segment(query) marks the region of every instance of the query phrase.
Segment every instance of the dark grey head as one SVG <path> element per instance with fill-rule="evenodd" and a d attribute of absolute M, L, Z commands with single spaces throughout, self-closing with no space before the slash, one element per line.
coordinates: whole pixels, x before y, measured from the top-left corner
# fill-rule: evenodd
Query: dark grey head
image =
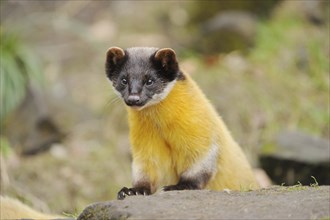
<path fill-rule="evenodd" d="M 116 47 L 112 47 L 107 51 L 106 64 L 106 73 L 112 84 L 115 90 L 125 102 L 129 106 L 139 109 L 158 103 L 164 99 L 171 90 L 178 79 L 183 79 L 182 73 L 180 72 L 175 52 L 171 49 L 168 48 L 162 49 L 143 47 L 130 48 L 126 50 Z"/>

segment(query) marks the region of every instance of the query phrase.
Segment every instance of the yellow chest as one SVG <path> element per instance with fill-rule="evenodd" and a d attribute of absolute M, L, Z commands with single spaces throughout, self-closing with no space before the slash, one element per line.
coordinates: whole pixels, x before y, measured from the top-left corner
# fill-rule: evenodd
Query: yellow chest
<path fill-rule="evenodd" d="M 193 83 L 189 79 L 176 84 L 166 99 L 158 104 L 139 111 L 128 109 L 129 114 L 130 136 L 132 147 L 133 158 L 137 158 L 143 160 L 151 160 L 151 166 L 157 167 L 157 171 L 161 173 L 166 173 L 170 181 L 177 180 L 178 176 L 205 154 L 206 154 L 214 136 L 217 117 L 207 100 Z M 154 174 L 159 176 L 162 174 Z"/>

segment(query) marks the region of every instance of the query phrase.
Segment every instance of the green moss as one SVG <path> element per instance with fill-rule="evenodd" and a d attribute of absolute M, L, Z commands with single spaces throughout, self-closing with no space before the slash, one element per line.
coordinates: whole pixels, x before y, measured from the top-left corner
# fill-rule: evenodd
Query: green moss
<path fill-rule="evenodd" d="M 287 191 L 291 191 L 289 192 L 294 191 L 298 191 L 305 190 L 309 187 L 305 186 L 291 186 L 287 188 Z"/>
<path fill-rule="evenodd" d="M 305 190 L 309 188 L 309 186 L 306 186 L 302 185 L 302 184 L 299 180 L 296 185 L 290 186 L 285 186 L 285 182 L 284 184 L 283 182 L 279 188 L 280 191 L 296 191 Z"/>
<path fill-rule="evenodd" d="M 63 212 L 62 215 L 64 215 L 66 217 L 77 219 L 79 215 L 79 212 L 71 213 Z"/>
<path fill-rule="evenodd" d="M 313 176 L 310 177 L 314 180 L 314 183 L 310 183 L 310 186 L 306 186 L 302 185 L 302 184 L 299 180 L 296 185 L 285 187 L 282 188 L 288 191 L 296 191 L 308 189 L 310 187 L 316 188 L 319 187 L 318 183 L 315 177 Z M 285 184 L 286 183 L 282 183 L 281 186 L 284 186 Z"/>
<path fill-rule="evenodd" d="M 318 187 L 319 185 L 315 177 L 313 176 L 310 177 L 314 180 L 314 183 L 311 183 L 310 186 L 313 187 Z"/>

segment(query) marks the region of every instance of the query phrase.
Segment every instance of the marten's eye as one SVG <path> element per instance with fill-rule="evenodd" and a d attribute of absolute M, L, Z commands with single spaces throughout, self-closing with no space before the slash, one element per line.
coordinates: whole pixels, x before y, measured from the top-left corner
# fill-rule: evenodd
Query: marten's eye
<path fill-rule="evenodd" d="M 153 84 L 154 82 L 154 80 L 150 79 L 149 78 L 146 82 L 146 85 L 149 86 Z"/>
<path fill-rule="evenodd" d="M 122 78 L 124 79 L 121 79 L 121 83 L 124 85 L 127 85 L 128 82 L 126 78 Z"/>

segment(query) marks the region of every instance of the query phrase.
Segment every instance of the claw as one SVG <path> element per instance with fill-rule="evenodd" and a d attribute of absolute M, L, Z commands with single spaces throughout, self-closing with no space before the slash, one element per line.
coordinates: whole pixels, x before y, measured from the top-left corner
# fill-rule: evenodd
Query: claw
<path fill-rule="evenodd" d="M 118 201 L 119 200 L 123 200 L 126 196 L 124 192 L 119 192 L 117 196 Z"/>
<path fill-rule="evenodd" d="M 127 187 L 124 187 L 118 192 L 117 197 L 118 200 L 122 200 L 126 198 L 126 195 L 128 195 L 129 191 Z"/>
<path fill-rule="evenodd" d="M 150 195 L 151 193 L 150 194 L 150 189 L 146 189 L 141 187 L 142 188 L 129 188 L 129 189 L 126 187 L 124 187 L 118 192 L 117 197 L 118 200 L 122 200 L 126 198 L 127 196 L 140 195 Z"/>

